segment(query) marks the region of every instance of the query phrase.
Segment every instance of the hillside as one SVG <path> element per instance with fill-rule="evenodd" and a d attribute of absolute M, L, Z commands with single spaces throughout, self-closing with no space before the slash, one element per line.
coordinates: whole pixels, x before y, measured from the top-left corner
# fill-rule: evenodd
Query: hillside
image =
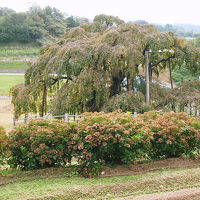
<path fill-rule="evenodd" d="M 80 25 L 81 22 L 87 22 L 89 19 L 70 16 L 66 16 L 57 9 L 49 6 L 45 7 L 46 8 L 41 8 L 37 6 L 28 8 L 30 9 L 26 12 L 15 12 L 14 10 L 7 8 L 0 8 L 0 43 L 14 42 L 29 43 L 34 43 L 38 45 L 43 45 L 48 43 L 63 35 L 67 27 L 74 27 Z"/>
<path fill-rule="evenodd" d="M 14 43 L 2 43 L 0 47 L 0 73 L 14 73 L 12 72 L 18 73 L 22 72 L 21 73 L 25 72 L 25 71 L 28 66 L 29 61 L 31 61 L 35 59 L 39 54 L 39 47 L 32 44 Z"/>
<path fill-rule="evenodd" d="M 24 82 L 24 78 L 23 74 L 27 68 L 28 67 L 28 63 L 36 58 L 39 54 L 39 47 L 31 46 L 23 44 L 17 43 L 18 44 L 13 43 L 13 44 L 9 43 L 7 44 L 1 45 L 0 52 L 0 95 L 8 95 L 11 87 L 19 83 L 23 83 Z M 11 74 L 14 73 L 16 74 Z"/>
<path fill-rule="evenodd" d="M 29 61 L 33 60 L 34 59 L 38 56 L 39 52 L 39 47 L 37 47 L 32 44 L 27 45 L 20 43 L 8 43 L 6 44 L 1 44 L 0 53 L 0 125 L 2 125 L 8 130 L 12 129 L 13 125 L 13 107 L 11 103 L 11 99 L 7 97 L 9 93 L 10 88 L 17 84 L 22 83 L 24 83 L 24 73 L 28 66 Z"/>

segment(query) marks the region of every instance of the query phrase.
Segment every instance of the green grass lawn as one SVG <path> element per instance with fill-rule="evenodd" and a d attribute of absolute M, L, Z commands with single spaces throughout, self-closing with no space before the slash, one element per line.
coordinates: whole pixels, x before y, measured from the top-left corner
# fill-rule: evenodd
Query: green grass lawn
<path fill-rule="evenodd" d="M 169 191 L 175 191 L 181 189 L 199 187 L 200 175 L 199 177 L 200 168 L 194 168 L 190 169 L 181 169 L 161 170 L 140 175 L 103 178 L 83 178 L 73 173 L 71 175 L 68 170 L 59 172 L 59 169 L 46 169 L 41 172 L 40 170 L 36 171 L 16 173 L 15 171 L 13 177 L 11 173 L 0 177 L 2 181 L 0 181 L 0 199 L 3 200 L 31 199 L 50 200 L 59 200 L 80 199 L 84 200 L 93 199 L 110 199 L 121 198 L 129 196 L 136 196 L 144 194 L 157 193 Z"/>
<path fill-rule="evenodd" d="M 10 88 L 17 84 L 22 83 L 24 83 L 24 76 L 22 75 L 0 75 L 0 95 L 8 95 L 9 93 Z"/>
<path fill-rule="evenodd" d="M 173 80 L 175 81 L 177 85 L 178 85 L 185 81 L 192 81 L 197 80 L 199 79 L 200 73 L 197 73 L 193 74 L 183 65 L 180 69 L 178 66 L 173 70 L 172 75 Z"/>
<path fill-rule="evenodd" d="M 35 47 L 39 47 L 37 43 L 33 42 L 32 43 L 28 43 L 14 42 L 0 42 L 0 48 L 7 48 L 5 47 L 9 48 L 7 47 L 14 48 L 12 47 L 17 48 L 28 48 Z"/>
<path fill-rule="evenodd" d="M 22 48 L 18 47 L 14 48 L 10 47 L 2 47 L 4 48 L 0 48 L 0 58 L 8 58 L 15 59 L 30 58 L 34 58 L 38 56 L 39 54 L 39 48 L 34 48 L 36 47 L 30 48 Z"/>
<path fill-rule="evenodd" d="M 28 66 L 27 62 L 16 61 L 2 62 L 0 60 L 0 70 L 13 70 L 22 69 L 26 69 Z"/>

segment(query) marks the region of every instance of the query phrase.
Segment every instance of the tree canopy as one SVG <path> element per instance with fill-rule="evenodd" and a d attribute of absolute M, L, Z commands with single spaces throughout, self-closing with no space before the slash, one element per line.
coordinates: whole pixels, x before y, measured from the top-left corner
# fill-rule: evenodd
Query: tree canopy
<path fill-rule="evenodd" d="M 125 91 L 134 90 L 133 83 L 139 72 L 139 67 L 144 67 L 145 59 L 145 51 L 149 51 L 149 58 L 150 74 L 155 73 L 158 75 L 161 70 L 169 67 L 169 64 L 175 65 L 184 63 L 186 67 L 193 72 L 200 70 L 199 55 L 199 49 L 189 45 L 182 39 L 175 37 L 173 33 L 168 32 L 166 33 L 158 31 L 153 25 L 141 25 L 130 23 L 125 23 L 117 18 L 108 16 L 101 15 L 96 17 L 93 23 L 82 23 L 79 27 L 67 29 L 63 38 L 54 43 L 43 48 L 40 56 L 29 68 L 26 73 L 26 87 L 30 86 L 30 92 L 37 100 L 42 98 L 40 106 L 47 106 L 47 96 L 51 96 L 50 101 L 49 111 L 55 114 L 68 112 L 77 113 L 87 111 L 100 111 L 110 98 Z"/>
<path fill-rule="evenodd" d="M 43 9 L 37 6 L 34 6 L 29 8 L 28 12 L 16 12 L 8 8 L 0 8 L 0 42 L 27 42 L 25 43 L 32 42 L 37 42 L 42 44 L 49 40 L 51 41 L 55 38 L 60 37 L 64 34 L 66 27 L 75 27 L 80 25 L 80 23 L 87 22 L 89 19 L 83 18 L 70 16 L 66 16 L 57 9 L 52 7 L 48 6 Z"/>

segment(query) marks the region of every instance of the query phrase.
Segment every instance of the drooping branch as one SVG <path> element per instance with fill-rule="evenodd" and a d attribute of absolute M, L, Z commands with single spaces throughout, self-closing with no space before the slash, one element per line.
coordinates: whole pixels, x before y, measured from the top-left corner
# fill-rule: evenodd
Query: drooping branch
<path fill-rule="evenodd" d="M 63 77 L 56 78 L 52 78 L 53 81 L 51 85 L 53 85 L 57 83 L 58 81 L 66 79 L 64 80 L 72 80 L 70 81 L 74 80 L 70 77 L 61 76 Z"/>
<path fill-rule="evenodd" d="M 31 87 L 30 95 L 34 95 L 34 89 L 38 101 L 41 105 L 42 96 L 44 91 L 40 80 L 44 81 L 49 89 L 48 91 L 51 92 L 51 101 L 53 109 L 55 114 L 59 114 L 67 112 L 76 113 L 87 111 L 100 111 L 104 103 L 114 96 L 123 92 L 133 90 L 132 85 L 134 79 L 139 72 L 139 66 L 144 66 L 144 54 L 151 49 L 154 51 L 161 49 L 173 49 L 175 53 L 165 52 L 162 58 L 156 54 L 152 55 L 149 63 L 150 69 L 159 74 L 161 69 L 166 68 L 167 62 L 178 64 L 187 63 L 191 68 L 196 68 L 197 57 L 199 50 L 195 50 L 191 48 L 186 48 L 186 42 L 177 38 L 172 34 L 158 31 L 154 26 L 143 26 L 135 24 L 122 24 L 118 26 L 112 26 L 106 30 L 106 27 L 98 29 L 97 23 L 90 23 L 74 28 L 68 30 L 60 41 L 51 44 L 44 48 L 39 58 L 31 65 L 26 74 L 26 85 Z M 59 83 L 59 87 L 56 87 L 55 83 Z"/>
<path fill-rule="evenodd" d="M 154 63 L 150 63 L 150 67 L 155 67 L 159 65 L 160 63 L 169 61 L 174 58 L 176 57 L 174 53 L 173 55 L 168 57 L 169 58 L 164 58 L 160 60 L 158 60 L 158 61 Z"/>

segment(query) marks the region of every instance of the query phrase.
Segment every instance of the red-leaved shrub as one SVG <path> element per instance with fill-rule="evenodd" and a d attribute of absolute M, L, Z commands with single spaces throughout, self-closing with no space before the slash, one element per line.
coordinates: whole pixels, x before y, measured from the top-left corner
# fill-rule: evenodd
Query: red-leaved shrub
<path fill-rule="evenodd" d="M 72 157 L 80 165 L 85 175 L 90 176 L 99 173 L 102 165 L 121 164 L 130 164 L 135 160 L 147 158 L 150 159 L 159 159 L 172 157 L 176 157 L 184 155 L 193 155 L 198 153 L 200 145 L 200 123 L 198 119 L 190 117 L 183 113 L 166 113 L 151 111 L 136 117 L 127 114 L 118 112 L 106 113 L 83 113 L 83 120 L 76 122 L 67 122 L 55 120 L 51 121 L 47 120 L 38 120 L 30 122 L 28 125 L 19 126 L 9 134 L 9 138 L 2 143 L 4 147 L 6 146 L 10 153 L 7 159 L 13 167 L 20 167 L 23 169 L 34 169 L 50 167 L 64 166 L 70 164 Z"/>
<path fill-rule="evenodd" d="M 7 142 L 8 138 L 6 134 L 6 132 L 4 128 L 0 126 L 0 164 L 3 164 L 4 162 L 5 154 L 7 154 Z"/>

